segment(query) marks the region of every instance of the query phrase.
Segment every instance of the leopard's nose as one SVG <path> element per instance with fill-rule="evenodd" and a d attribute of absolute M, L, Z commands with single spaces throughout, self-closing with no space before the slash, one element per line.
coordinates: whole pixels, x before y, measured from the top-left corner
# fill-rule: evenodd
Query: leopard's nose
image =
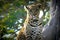
<path fill-rule="evenodd" d="M 33 15 L 33 19 L 36 19 L 35 15 L 34 17 Z"/>
<path fill-rule="evenodd" d="M 33 21 L 36 22 L 38 21 L 38 18 L 35 16 L 33 16 Z"/>
<path fill-rule="evenodd" d="M 35 16 L 34 17 L 33 15 L 33 20 L 35 20 L 39 18 Z"/>

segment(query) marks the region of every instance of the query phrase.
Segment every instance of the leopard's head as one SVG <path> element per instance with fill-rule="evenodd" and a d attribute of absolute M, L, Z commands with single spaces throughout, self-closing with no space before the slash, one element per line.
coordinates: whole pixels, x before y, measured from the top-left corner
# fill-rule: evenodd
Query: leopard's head
<path fill-rule="evenodd" d="M 29 15 L 31 20 L 38 21 L 40 10 L 41 5 L 39 4 L 34 4 L 26 6 L 25 7 L 25 11 L 27 11 Z"/>

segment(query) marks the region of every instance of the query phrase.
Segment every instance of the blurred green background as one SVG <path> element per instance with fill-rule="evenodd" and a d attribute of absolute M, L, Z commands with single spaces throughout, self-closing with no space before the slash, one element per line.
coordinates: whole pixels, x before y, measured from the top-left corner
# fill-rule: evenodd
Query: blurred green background
<path fill-rule="evenodd" d="M 44 15 L 43 22 L 43 26 L 47 23 L 50 18 L 49 10 L 50 6 L 49 3 L 50 5 L 50 0 L 0 0 L 0 40 L 16 40 L 16 38 L 18 31 L 22 28 L 24 21 L 26 17 L 26 13 L 23 7 L 25 6 L 23 5 L 29 5 L 37 1 L 38 2 L 41 4 L 41 9 Z"/>

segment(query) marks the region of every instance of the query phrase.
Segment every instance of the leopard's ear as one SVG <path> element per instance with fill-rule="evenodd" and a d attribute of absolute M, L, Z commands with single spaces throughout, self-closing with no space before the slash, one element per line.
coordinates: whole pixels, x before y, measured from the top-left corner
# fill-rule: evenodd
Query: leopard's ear
<path fill-rule="evenodd" d="M 37 4 L 38 8 L 41 8 L 41 4 L 39 4 L 41 3 Z"/>
<path fill-rule="evenodd" d="M 30 8 L 28 6 L 24 6 L 25 11 L 28 11 Z"/>

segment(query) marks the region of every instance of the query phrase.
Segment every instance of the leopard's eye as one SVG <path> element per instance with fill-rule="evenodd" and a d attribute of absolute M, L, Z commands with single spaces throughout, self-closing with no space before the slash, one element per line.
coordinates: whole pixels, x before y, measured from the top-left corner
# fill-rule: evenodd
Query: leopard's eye
<path fill-rule="evenodd" d="M 32 10 L 29 11 L 32 12 Z"/>

